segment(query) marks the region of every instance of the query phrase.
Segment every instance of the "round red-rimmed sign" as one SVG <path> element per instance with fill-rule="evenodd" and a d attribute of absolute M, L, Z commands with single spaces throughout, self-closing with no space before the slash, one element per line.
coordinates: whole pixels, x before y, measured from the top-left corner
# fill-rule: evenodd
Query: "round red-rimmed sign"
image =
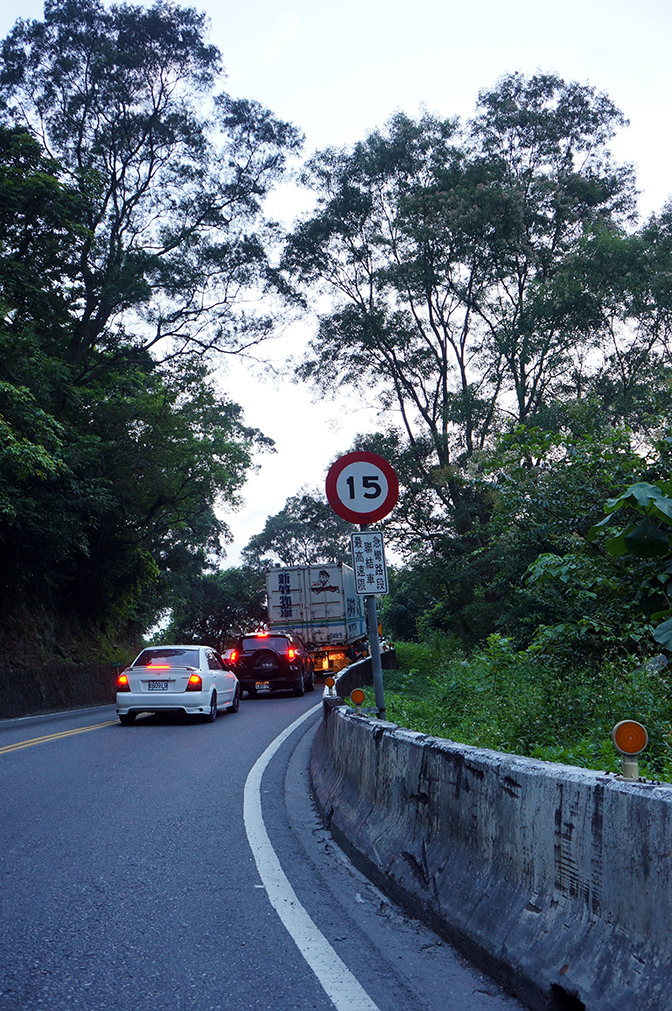
<path fill-rule="evenodd" d="M 364 525 L 376 522 L 392 511 L 398 499 L 399 487 L 396 472 L 385 459 L 371 452 L 357 451 L 339 458 L 329 470 L 326 481 L 326 494 L 329 503 L 337 515 L 349 522 Z"/>

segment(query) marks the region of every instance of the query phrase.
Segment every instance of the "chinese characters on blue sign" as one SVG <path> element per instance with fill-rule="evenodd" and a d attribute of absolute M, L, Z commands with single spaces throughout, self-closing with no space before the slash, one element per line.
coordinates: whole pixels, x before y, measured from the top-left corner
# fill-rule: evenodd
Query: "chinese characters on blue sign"
<path fill-rule="evenodd" d="M 387 594 L 389 590 L 384 551 L 384 543 L 382 534 L 375 532 L 362 532 L 351 535 L 351 540 L 356 593 L 362 595 Z"/>

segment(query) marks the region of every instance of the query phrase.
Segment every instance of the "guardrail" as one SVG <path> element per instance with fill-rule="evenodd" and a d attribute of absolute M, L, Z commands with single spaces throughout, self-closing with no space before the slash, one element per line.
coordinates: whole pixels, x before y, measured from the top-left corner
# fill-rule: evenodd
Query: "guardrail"
<path fill-rule="evenodd" d="M 671 1011 L 669 930 L 672 919 L 672 788 L 460 745 L 355 714 L 336 700 L 325 700 L 324 717 L 312 747 L 311 774 L 314 793 L 326 824 L 353 861 L 383 890 L 439 932 L 530 1007 L 542 1011 Z M 366 673 L 349 668 L 350 678 L 339 678 L 339 694 L 350 694 L 352 680 Z"/>

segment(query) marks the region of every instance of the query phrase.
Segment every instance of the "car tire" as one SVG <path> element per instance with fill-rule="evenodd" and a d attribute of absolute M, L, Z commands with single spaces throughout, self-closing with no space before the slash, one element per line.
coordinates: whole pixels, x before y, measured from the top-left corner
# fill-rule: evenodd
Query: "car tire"
<path fill-rule="evenodd" d="M 315 679 L 314 668 L 311 662 L 310 669 L 309 679 L 305 686 L 305 690 L 308 692 L 313 692 L 315 689 Z"/>
<path fill-rule="evenodd" d="M 260 672 L 259 680 L 267 680 L 269 672 L 278 670 L 279 664 L 277 655 L 271 650 L 267 649 L 260 649 L 253 655 L 251 663 L 254 672 Z"/>
<path fill-rule="evenodd" d="M 305 691 L 305 686 L 303 672 L 301 672 L 299 679 L 294 685 L 293 690 L 294 695 L 299 697 L 304 695 Z"/>
<path fill-rule="evenodd" d="M 242 697 L 242 691 L 239 685 L 236 686 L 233 699 L 232 704 L 229 711 L 236 714 L 239 710 L 241 697 Z"/>
<path fill-rule="evenodd" d="M 135 713 L 130 713 L 126 714 L 118 714 L 118 717 L 121 724 L 125 726 L 129 726 L 133 725 L 135 721 L 136 715 Z"/>
<path fill-rule="evenodd" d="M 206 717 L 205 718 L 206 722 L 214 723 L 216 721 L 218 713 L 217 712 L 217 697 L 216 692 L 213 691 L 210 702 L 210 708 Z"/>

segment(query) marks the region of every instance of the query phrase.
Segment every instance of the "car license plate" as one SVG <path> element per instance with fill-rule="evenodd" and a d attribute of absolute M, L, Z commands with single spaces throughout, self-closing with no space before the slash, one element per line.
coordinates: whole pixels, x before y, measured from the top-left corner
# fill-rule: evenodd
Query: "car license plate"
<path fill-rule="evenodd" d="M 148 681 L 148 691 L 166 691 L 168 687 L 168 681 Z"/>
<path fill-rule="evenodd" d="M 264 688 L 268 688 L 269 686 L 269 682 L 267 681 L 257 681 L 256 683 L 256 687 L 257 689 Z"/>

